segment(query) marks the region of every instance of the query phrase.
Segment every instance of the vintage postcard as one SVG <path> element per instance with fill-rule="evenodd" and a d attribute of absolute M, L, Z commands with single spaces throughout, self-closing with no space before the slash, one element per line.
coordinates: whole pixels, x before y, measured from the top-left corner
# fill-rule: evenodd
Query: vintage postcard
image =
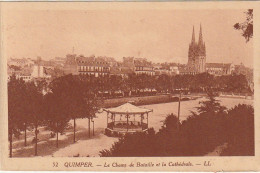
<path fill-rule="evenodd" d="M 260 1 L 240 2 L 236 1 L 226 2 L 209 1 L 205 2 L 0 2 L 1 48 L 1 69 L 0 134 L 1 140 L 0 169 L 22 171 L 36 170 L 93 171 L 255 171 L 260 170 L 259 126 L 260 114 L 259 110 L 260 60 Z"/>

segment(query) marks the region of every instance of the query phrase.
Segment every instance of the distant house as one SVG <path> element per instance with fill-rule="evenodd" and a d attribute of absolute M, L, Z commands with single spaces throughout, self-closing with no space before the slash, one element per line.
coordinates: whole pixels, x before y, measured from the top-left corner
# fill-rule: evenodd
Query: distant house
<path fill-rule="evenodd" d="M 104 58 L 86 57 L 78 57 L 77 62 L 78 73 L 84 75 L 91 75 L 97 77 L 101 76 L 105 76 L 109 75 L 110 71 L 110 67 L 108 63 Z"/>
<path fill-rule="evenodd" d="M 104 57 L 94 57 L 96 56 L 85 57 L 82 55 L 78 56 L 74 55 L 67 55 L 66 60 L 64 67 L 65 74 L 82 75 L 88 75 L 97 77 L 101 76 L 105 76 L 110 74 L 110 65 L 106 60 Z"/>
<path fill-rule="evenodd" d="M 122 66 L 125 67 L 130 68 L 130 69 L 134 70 L 134 66 L 135 68 L 134 63 L 134 57 L 123 57 L 123 61 Z"/>
<path fill-rule="evenodd" d="M 134 70 L 135 74 L 139 75 L 142 74 L 148 74 L 146 75 L 154 76 L 155 74 L 154 67 L 153 67 L 151 62 L 149 62 L 145 59 L 141 58 L 136 58 L 134 61 Z"/>
<path fill-rule="evenodd" d="M 25 81 L 26 82 L 28 82 L 32 80 L 32 75 L 31 77 L 32 69 L 27 67 L 28 68 L 25 68 L 18 70 L 11 68 L 8 66 L 7 72 L 8 74 L 8 81 L 9 81 L 11 76 L 14 75 L 15 75 L 15 76 L 17 79 L 21 79 Z"/>
<path fill-rule="evenodd" d="M 230 63 L 226 64 L 222 63 L 206 63 L 206 70 L 209 74 L 216 75 L 228 75 L 232 74 L 232 73 L 235 69 L 235 68 L 234 64 Z"/>
<path fill-rule="evenodd" d="M 77 57 L 76 54 L 69 54 L 65 56 L 67 57 L 66 58 L 63 70 L 64 70 L 64 73 L 67 74 L 77 75 L 78 73 Z"/>
<path fill-rule="evenodd" d="M 153 64 L 154 70 L 155 71 L 155 75 L 161 75 L 163 74 L 171 76 L 179 74 L 179 69 L 177 65 L 176 65 L 165 63 L 162 64 L 158 63 L 157 64 Z"/>
<path fill-rule="evenodd" d="M 8 60 L 7 64 L 10 66 L 25 67 L 29 67 L 33 65 L 34 63 L 34 61 L 29 58 L 24 58 L 20 59 L 16 58 L 12 58 Z"/>
<path fill-rule="evenodd" d="M 32 77 L 30 73 L 22 73 L 18 75 L 17 74 L 17 78 L 24 80 L 26 82 L 28 82 L 32 80 Z"/>
<path fill-rule="evenodd" d="M 148 61 L 144 58 L 125 57 L 123 57 L 123 61 L 122 66 L 126 68 L 128 72 L 132 71 L 136 74 L 138 75 L 143 74 L 151 75 L 151 76 L 155 75 L 154 67 L 153 67 L 152 63 Z"/>
<path fill-rule="evenodd" d="M 37 65 L 37 64 L 33 66 L 33 69 L 31 75 L 32 78 L 51 78 L 51 75 L 47 73 L 48 68 L 41 65 Z"/>
<path fill-rule="evenodd" d="M 159 63 L 155 64 L 153 64 L 154 70 L 157 70 L 162 69 L 162 65 Z"/>
<path fill-rule="evenodd" d="M 179 70 L 178 66 L 170 66 L 170 69 L 169 69 L 171 73 L 171 75 L 175 75 L 179 74 Z"/>

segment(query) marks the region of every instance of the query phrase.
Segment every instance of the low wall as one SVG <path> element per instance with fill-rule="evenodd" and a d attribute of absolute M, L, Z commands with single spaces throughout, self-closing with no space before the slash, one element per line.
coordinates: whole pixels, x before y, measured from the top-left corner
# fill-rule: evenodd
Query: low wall
<path fill-rule="evenodd" d="M 157 95 L 155 96 L 151 96 L 133 97 L 128 97 L 122 98 L 108 99 L 103 101 L 102 106 L 103 107 L 107 108 L 110 107 L 114 107 L 119 106 L 130 101 L 131 102 L 136 105 L 146 105 L 153 104 L 164 103 L 176 101 L 169 95 Z"/>

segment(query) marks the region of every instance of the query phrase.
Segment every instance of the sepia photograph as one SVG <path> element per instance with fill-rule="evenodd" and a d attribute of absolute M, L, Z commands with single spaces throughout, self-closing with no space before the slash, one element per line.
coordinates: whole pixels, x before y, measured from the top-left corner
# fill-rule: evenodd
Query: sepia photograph
<path fill-rule="evenodd" d="M 6 67 L 5 76 L 7 92 L 7 121 L 5 135 L 8 147 L 4 153 L 8 159 L 57 158 L 81 158 L 114 157 L 139 159 L 143 157 L 176 158 L 180 157 L 191 158 L 195 157 L 224 158 L 228 156 L 256 157 L 255 118 L 255 108 L 254 58 L 254 9 L 246 7 L 240 8 L 191 8 L 162 8 L 156 7 L 156 3 L 139 3 L 135 9 L 133 4 L 121 3 L 116 4 L 103 2 L 97 5 L 93 2 L 85 3 L 68 3 L 62 7 L 57 3 L 34 3 L 6 3 L 1 5 L 1 29 L 2 43 L 1 52 Z M 132 167 L 147 167 L 164 166 L 162 161 L 159 166 L 154 162 L 135 162 Z M 167 162 L 167 166 L 190 166 L 201 165 L 192 162 Z M 128 167 L 127 163 L 114 162 L 103 164 L 93 166 L 112 167 Z M 82 167 L 79 162 L 65 162 L 62 167 Z M 93 167 L 91 162 L 84 162 L 84 167 Z M 210 161 L 204 161 L 203 166 L 211 166 Z M 58 167 L 58 162 L 52 162 L 50 167 Z"/>

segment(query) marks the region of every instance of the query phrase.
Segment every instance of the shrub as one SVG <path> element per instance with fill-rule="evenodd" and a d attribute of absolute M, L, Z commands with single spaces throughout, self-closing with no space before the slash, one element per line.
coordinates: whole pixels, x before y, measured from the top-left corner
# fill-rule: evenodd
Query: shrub
<path fill-rule="evenodd" d="M 229 127 L 226 133 L 227 134 L 227 138 L 228 146 L 221 154 L 221 155 L 230 156 L 253 156 L 255 147 L 254 146 L 254 110 L 252 106 L 251 105 L 239 104 L 233 108 L 228 111 L 228 118 L 227 123 Z"/>

